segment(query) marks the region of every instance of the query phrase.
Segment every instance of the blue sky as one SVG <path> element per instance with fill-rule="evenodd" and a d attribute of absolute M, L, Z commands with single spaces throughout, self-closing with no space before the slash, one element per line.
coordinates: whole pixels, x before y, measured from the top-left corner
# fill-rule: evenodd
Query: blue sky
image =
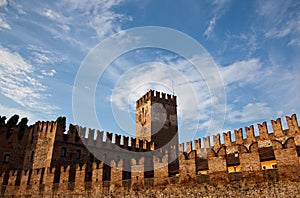
<path fill-rule="evenodd" d="M 27 116 L 32 124 L 38 120 L 54 120 L 59 116 L 66 116 L 69 123 L 78 124 L 98 129 L 98 126 L 88 122 L 89 115 L 84 115 L 88 121 L 74 121 L 72 105 L 73 85 L 78 71 L 83 60 L 96 45 L 113 34 L 132 28 L 146 26 L 158 26 L 171 28 L 180 31 L 194 39 L 209 53 L 221 76 L 226 96 L 226 112 L 221 131 L 209 131 L 211 111 L 216 110 L 215 99 L 211 97 L 204 77 L 194 72 L 190 62 L 176 53 L 161 49 L 147 48 L 134 50 L 119 57 L 107 68 L 99 80 L 95 94 L 95 110 L 102 130 L 133 135 L 135 131 L 134 120 L 135 100 L 151 88 L 172 93 L 172 80 L 175 93 L 179 100 L 180 142 L 200 137 L 243 127 L 300 112 L 299 102 L 300 74 L 300 2 L 272 0 L 260 1 L 241 1 L 219 0 L 207 1 L 187 0 L 141 1 L 133 0 L 125 1 L 121 0 L 101 1 L 86 0 L 54 1 L 20 1 L 0 0 L 0 114 L 8 117 L 16 113 L 23 117 Z M 129 112 L 131 121 L 125 122 L 126 127 L 115 118 L 112 108 L 119 112 Z M 83 99 L 81 109 L 87 105 Z M 173 74 L 165 68 L 173 68 Z M 174 78 L 177 74 L 183 78 Z M 188 78 L 187 83 L 181 83 Z M 192 87 L 193 92 L 187 87 Z"/>

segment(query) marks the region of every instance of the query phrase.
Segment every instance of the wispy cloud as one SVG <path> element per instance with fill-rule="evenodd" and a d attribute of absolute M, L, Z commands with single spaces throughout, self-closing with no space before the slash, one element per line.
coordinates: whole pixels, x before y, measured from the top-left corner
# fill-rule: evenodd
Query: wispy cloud
<path fill-rule="evenodd" d="M 42 11 L 36 10 L 37 13 L 51 21 L 51 23 L 46 26 L 42 23 L 39 23 L 40 26 L 51 33 L 54 39 L 60 39 L 68 42 L 74 45 L 80 46 L 83 51 L 89 50 L 93 45 L 109 35 L 121 31 L 121 23 L 132 18 L 115 12 L 112 8 L 119 5 L 124 1 L 119 0 L 105 1 L 83 0 L 85 1 L 68 0 L 70 1 L 63 1 L 55 4 L 50 8 L 46 8 Z"/>
<path fill-rule="evenodd" d="M 29 45 L 27 48 L 28 51 L 29 49 L 30 54 L 29 59 L 33 65 L 38 66 L 43 66 L 48 65 L 46 66 L 57 64 L 55 63 L 60 63 L 66 60 L 67 58 L 60 54 L 55 52 L 44 49 L 41 47 L 33 45 Z"/>
<path fill-rule="evenodd" d="M 6 19 L 4 13 L 0 13 L 0 31 L 3 30 L 7 29 L 11 29 L 11 28 Z M 0 9 L 1 7 L 5 9 L 6 5 L 7 5 L 7 1 L 5 0 L 0 0 Z"/>
<path fill-rule="evenodd" d="M 273 117 L 273 113 L 274 113 L 271 107 L 266 103 L 256 102 L 258 103 L 249 103 L 244 106 L 239 110 L 236 109 L 231 105 L 228 106 L 228 121 L 232 123 L 244 123 L 257 121 L 262 119 L 271 118 Z"/>
<path fill-rule="evenodd" d="M 8 24 L 3 14 L 0 13 L 0 31 L 6 29 L 11 29 L 10 25 Z"/>
<path fill-rule="evenodd" d="M 216 24 L 216 16 L 214 16 L 210 19 L 209 24 L 207 28 L 204 33 L 204 37 L 205 36 L 208 38 L 211 34 L 213 31 Z"/>
<path fill-rule="evenodd" d="M 28 110 L 42 112 L 46 114 L 51 114 L 57 107 L 50 105 L 45 102 L 46 97 L 44 94 L 47 88 L 47 87 L 40 82 L 34 77 L 35 69 L 32 65 L 27 62 L 18 52 L 11 52 L 10 50 L 1 47 L 0 50 L 0 87 L 2 94 L 16 103 L 20 105 Z"/>
<path fill-rule="evenodd" d="M 209 2 L 213 5 L 212 17 L 209 21 L 208 26 L 204 32 L 203 35 L 207 38 L 209 38 L 213 32 L 215 27 L 217 23 L 217 20 L 221 18 L 225 13 L 227 11 L 230 0 L 214 0 Z"/>
<path fill-rule="evenodd" d="M 264 18 L 266 26 L 265 29 L 266 29 L 265 36 L 267 38 L 281 38 L 285 37 L 290 36 L 290 40 L 287 45 L 299 45 L 300 41 L 300 13 L 297 11 L 291 12 L 291 10 L 300 10 L 300 3 L 296 1 L 278 1 L 266 0 L 268 1 L 259 2 L 258 11 L 260 15 Z"/>

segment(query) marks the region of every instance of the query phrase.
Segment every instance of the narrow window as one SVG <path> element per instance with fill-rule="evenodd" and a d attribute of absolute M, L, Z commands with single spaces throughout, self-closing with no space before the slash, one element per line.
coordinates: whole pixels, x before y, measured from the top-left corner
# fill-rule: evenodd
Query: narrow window
<path fill-rule="evenodd" d="M 5 154 L 4 159 L 4 163 L 8 163 L 9 161 L 10 154 L 9 156 L 9 154 Z"/>
<path fill-rule="evenodd" d="M 31 162 L 33 162 L 34 156 L 34 151 L 32 151 L 31 154 L 31 159 L 30 157 Z"/>
<path fill-rule="evenodd" d="M 272 164 L 272 168 L 275 169 L 277 169 L 277 164 Z"/>
<path fill-rule="evenodd" d="M 263 166 L 263 170 L 266 170 L 266 166 Z"/>
<path fill-rule="evenodd" d="M 61 153 L 61 157 L 65 157 L 66 155 L 66 147 L 62 147 Z"/>
<path fill-rule="evenodd" d="M 81 155 L 81 150 L 77 150 L 76 153 L 76 159 L 80 159 Z"/>

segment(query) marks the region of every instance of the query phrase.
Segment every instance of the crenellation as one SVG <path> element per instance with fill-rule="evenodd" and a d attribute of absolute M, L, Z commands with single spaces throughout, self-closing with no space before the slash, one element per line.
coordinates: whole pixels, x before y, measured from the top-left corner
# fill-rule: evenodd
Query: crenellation
<path fill-rule="evenodd" d="M 143 149 L 147 151 L 150 151 L 150 142 L 149 142 L 146 140 L 144 140 L 143 145 Z"/>
<path fill-rule="evenodd" d="M 121 135 L 115 134 L 115 144 L 118 146 L 122 145 L 121 144 Z"/>
<path fill-rule="evenodd" d="M 243 132 L 241 127 L 240 129 L 236 130 L 234 130 L 235 140 L 236 144 L 243 144 Z"/>
<path fill-rule="evenodd" d="M 154 92 L 155 91 L 151 90 L 149 91 L 139 99 L 136 101 L 136 108 L 138 108 L 143 105 L 149 100 L 154 97 L 156 96 L 154 96 Z"/>
<path fill-rule="evenodd" d="M 140 139 L 138 139 L 136 147 L 141 153 L 143 151 L 144 141 Z"/>
<path fill-rule="evenodd" d="M 95 129 L 93 129 L 89 128 L 88 131 L 88 141 L 91 142 L 94 140 L 95 133 Z"/>
<path fill-rule="evenodd" d="M 122 178 L 123 164 L 123 160 L 116 161 L 112 160 L 111 163 L 111 176 L 110 187 L 110 191 L 115 191 L 116 189 L 120 189 L 122 186 Z"/>
<path fill-rule="evenodd" d="M 76 125 L 77 126 L 75 126 L 79 135 L 79 137 L 84 138 L 85 138 L 86 134 L 86 127 L 84 127 Z"/>
<path fill-rule="evenodd" d="M 254 126 L 252 125 L 249 127 L 245 127 L 246 137 L 246 141 L 249 145 L 250 144 L 254 142 L 256 142 L 254 134 Z"/>
<path fill-rule="evenodd" d="M 113 141 L 113 133 L 106 132 L 106 143 L 112 143 Z"/>
<path fill-rule="evenodd" d="M 150 141 L 149 143 L 150 147 L 150 151 L 154 151 L 155 149 L 155 142 L 154 141 Z"/>
<path fill-rule="evenodd" d="M 199 157 L 200 152 L 201 154 L 201 139 L 200 138 L 196 140 L 194 140 L 195 149 L 198 156 Z"/>
<path fill-rule="evenodd" d="M 161 93 L 159 91 L 155 91 L 155 97 L 160 98 L 161 98 Z"/>
<path fill-rule="evenodd" d="M 165 99 L 169 100 L 173 99 L 171 98 L 171 94 L 167 94 L 167 98 Z"/>
<path fill-rule="evenodd" d="M 218 135 L 213 135 L 213 139 L 214 145 L 213 147 L 216 152 L 221 146 L 220 135 L 221 134 L 216 134 Z"/>
<path fill-rule="evenodd" d="M 259 132 L 259 136 L 260 140 L 265 140 L 269 139 L 269 136 L 267 126 L 267 122 L 263 122 L 262 124 L 257 124 Z"/>
<path fill-rule="evenodd" d="M 185 143 L 182 143 L 178 145 L 178 151 L 180 152 L 184 152 L 185 151 L 184 144 Z"/>
<path fill-rule="evenodd" d="M 144 165 L 145 159 L 146 158 L 142 157 L 139 159 L 132 159 L 131 162 L 131 188 L 134 189 L 140 189 L 144 187 Z"/>
<path fill-rule="evenodd" d="M 96 147 L 98 147 L 102 146 L 103 142 L 103 136 L 104 132 L 99 130 L 97 130 L 96 133 Z"/>
<path fill-rule="evenodd" d="M 288 135 L 292 136 L 298 133 L 299 135 L 299 126 L 297 120 L 296 114 L 293 114 L 291 117 L 287 116 L 286 117 L 286 121 L 288 125 Z"/>
<path fill-rule="evenodd" d="M 279 118 L 278 118 L 274 121 L 275 120 L 271 120 L 272 127 L 274 132 L 274 136 L 276 137 L 280 137 L 284 136 L 283 130 L 282 127 L 281 119 Z"/>
<path fill-rule="evenodd" d="M 161 157 L 154 156 L 153 158 L 154 174 L 154 186 L 159 186 L 164 185 L 164 186 L 169 183 L 168 178 L 168 156 L 166 153 Z"/>
<path fill-rule="evenodd" d="M 227 170 L 226 151 L 225 147 L 221 147 L 217 153 L 215 153 L 212 149 L 207 155 L 209 172 L 210 174 L 210 180 L 212 184 L 224 183 L 228 183 L 229 180 Z"/>
<path fill-rule="evenodd" d="M 191 182 L 196 181 L 196 152 L 195 150 L 189 153 L 180 153 L 178 158 L 179 160 L 179 174 L 180 172 L 179 181 L 180 183 Z"/>
<path fill-rule="evenodd" d="M 130 140 L 130 142 L 131 150 L 134 151 L 136 150 L 136 138 L 131 137 Z"/>
<path fill-rule="evenodd" d="M 122 136 L 124 148 L 127 149 L 128 149 L 129 145 L 129 137 L 126 136 Z"/>
<path fill-rule="evenodd" d="M 206 136 L 208 137 L 203 137 L 204 149 L 208 149 L 211 148 L 210 141 L 210 136 Z"/>
<path fill-rule="evenodd" d="M 228 147 L 232 145 L 231 132 L 231 131 L 226 132 L 228 133 L 223 133 L 224 143 L 224 145 Z"/>
<path fill-rule="evenodd" d="M 190 141 L 186 143 L 186 152 L 189 153 L 193 150 L 192 143 L 192 141 Z"/>
<path fill-rule="evenodd" d="M 94 146 L 96 142 L 94 139 L 95 133 L 95 129 L 90 129 L 89 127 L 88 132 L 88 137 L 87 137 L 83 139 L 85 143 L 88 147 Z"/>

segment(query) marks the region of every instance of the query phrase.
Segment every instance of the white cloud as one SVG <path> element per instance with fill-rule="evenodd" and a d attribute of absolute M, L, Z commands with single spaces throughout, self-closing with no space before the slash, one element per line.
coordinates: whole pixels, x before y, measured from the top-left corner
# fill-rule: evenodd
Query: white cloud
<path fill-rule="evenodd" d="M 224 67 L 220 67 L 221 75 L 222 73 L 223 80 L 226 86 L 230 85 L 232 83 L 237 83 L 241 86 L 242 86 L 247 83 L 251 83 L 256 82 L 261 78 L 262 72 L 260 71 L 262 66 L 259 60 L 257 59 L 249 59 L 251 60 L 238 61 L 228 66 Z"/>
<path fill-rule="evenodd" d="M 265 103 L 257 102 L 259 103 L 249 103 L 241 108 L 240 110 L 235 110 L 231 105 L 227 107 L 229 112 L 228 115 L 228 121 L 232 123 L 243 123 L 252 122 L 268 118 L 272 118 L 274 116 L 272 108 Z"/>
<path fill-rule="evenodd" d="M 49 76 L 50 77 L 55 75 L 56 74 L 56 70 L 52 69 L 48 71 L 44 70 L 41 70 L 41 73 L 45 76 Z"/>
<path fill-rule="evenodd" d="M 1 13 L 0 15 L 0 30 L 9 29 L 11 29 L 10 25 L 7 23 L 5 18 Z"/>
<path fill-rule="evenodd" d="M 42 14 L 43 16 L 48 17 L 48 18 L 53 20 L 58 21 L 62 20 L 63 16 L 56 12 L 52 10 L 48 9 L 44 9 L 43 13 Z"/>
<path fill-rule="evenodd" d="M 1 93 L 8 98 L 14 101 L 14 102 L 31 111 L 37 111 L 42 112 L 46 114 L 52 114 L 50 113 L 58 108 L 48 104 L 44 102 L 45 98 L 44 94 L 47 88 L 47 87 L 37 80 L 34 77 L 35 68 L 30 64 L 24 60 L 20 54 L 16 52 L 12 52 L 5 48 L 0 48 L 0 85 Z"/>

